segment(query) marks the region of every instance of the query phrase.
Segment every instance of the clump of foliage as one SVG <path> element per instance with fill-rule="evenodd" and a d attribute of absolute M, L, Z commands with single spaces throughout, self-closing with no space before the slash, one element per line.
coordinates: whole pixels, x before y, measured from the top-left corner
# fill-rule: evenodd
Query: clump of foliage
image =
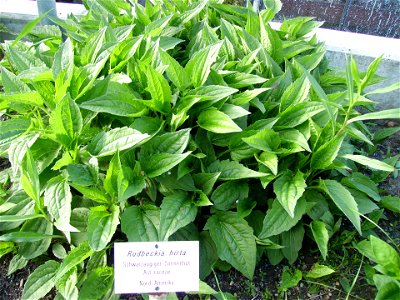
<path fill-rule="evenodd" d="M 121 0 L 85 0 L 88 14 L 55 21 L 64 31 L 55 26 L 34 27 L 31 22 L 15 41 L 7 41 L 2 46 L 5 57 L 1 63 L 1 82 L 4 90 L 0 95 L 0 111 L 8 119 L 0 123 L 0 154 L 9 159 L 11 167 L 1 172 L 0 239 L 2 253 L 13 252 L 9 273 L 25 266 L 29 260 L 48 254 L 48 260 L 32 273 L 24 287 L 23 299 L 39 299 L 56 286 L 58 299 L 99 299 L 112 294 L 113 270 L 106 262 L 113 241 L 200 240 L 201 279 L 205 278 L 219 260 L 224 260 L 251 280 L 258 260 L 265 254 L 274 265 L 286 258 L 291 263 L 297 259 L 306 231 L 325 260 L 330 237 L 340 229 L 342 218 L 348 219 L 357 231 L 362 234 L 361 214 L 369 214 L 379 209 L 380 196 L 375 183 L 393 171 L 397 158 L 384 162 L 365 157 L 360 144 L 371 144 L 372 134 L 362 121 L 398 117 L 400 109 L 362 113 L 374 108 L 363 89 L 377 82 L 376 71 L 380 58 L 373 62 L 366 73 L 360 73 L 352 58 L 344 76 L 328 69 L 324 45 L 308 34 L 321 24 L 309 18 L 298 18 L 284 21 L 278 31 L 268 24 L 281 7 L 280 0 L 265 0 L 266 9 L 257 14 L 252 9 L 224 4 L 219 1 L 153 1 L 143 6 Z M 376 182 L 359 172 L 359 166 L 381 170 Z"/>

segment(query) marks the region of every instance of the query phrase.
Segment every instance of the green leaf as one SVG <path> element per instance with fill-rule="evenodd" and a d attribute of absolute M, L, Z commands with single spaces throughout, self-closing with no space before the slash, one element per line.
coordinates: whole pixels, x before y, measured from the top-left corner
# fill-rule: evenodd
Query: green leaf
<path fill-rule="evenodd" d="M 211 67 L 217 59 L 220 49 L 223 43 L 219 42 L 209 46 L 195 53 L 186 65 L 185 69 L 187 73 L 191 79 L 193 86 L 198 87 L 204 84 L 208 77 L 210 73 Z"/>
<path fill-rule="evenodd" d="M 155 154 L 162 153 L 178 154 L 182 154 L 187 147 L 190 139 L 190 128 L 185 129 L 175 132 L 171 132 L 156 136 L 142 146 L 141 152 L 141 156 L 146 159 L 150 157 Z"/>
<path fill-rule="evenodd" d="M 182 228 L 190 223 L 195 219 L 197 212 L 197 207 L 193 203 L 189 196 L 185 193 L 175 193 L 164 198 L 161 205 L 160 220 L 159 240 L 163 241 L 167 240 L 173 233 Z"/>
<path fill-rule="evenodd" d="M 39 218 L 44 218 L 44 216 L 39 214 L 36 214 L 32 215 L 0 215 L 0 223 L 7 222 L 16 222 L 29 220 Z"/>
<path fill-rule="evenodd" d="M 23 257 L 27 259 L 31 259 L 39 256 L 47 251 L 50 245 L 53 232 L 53 225 L 47 220 L 43 218 L 38 219 L 34 219 L 26 221 L 22 227 L 20 232 L 21 234 L 26 233 L 27 237 L 32 233 L 36 233 L 45 237 L 39 240 L 35 241 L 28 241 L 20 243 L 19 252 Z"/>
<path fill-rule="evenodd" d="M 95 251 L 91 250 L 87 242 L 88 241 L 85 241 L 75 248 L 69 252 L 62 262 L 58 271 L 57 272 L 55 281 L 57 281 L 73 268 L 81 263 L 86 259 L 91 256 L 94 252 Z"/>
<path fill-rule="evenodd" d="M 2 147 L 7 147 L 10 143 L 10 142 L 18 137 L 28 130 L 29 126 L 30 128 L 31 121 L 30 119 L 22 118 L 14 118 L 9 120 L 1 121 L 0 124 L 0 153 L 2 153 L 4 148 Z"/>
<path fill-rule="evenodd" d="M 118 128 L 112 129 L 106 132 L 101 132 L 94 137 L 88 146 L 88 150 L 91 154 L 95 156 L 100 157 L 111 155 L 118 151 L 121 151 L 136 146 L 142 142 L 150 136 L 148 134 L 144 134 L 138 131 L 131 128 L 125 127 Z"/>
<path fill-rule="evenodd" d="M 79 108 L 75 102 L 68 94 L 58 103 L 55 109 L 52 113 L 50 117 L 49 122 L 53 132 L 52 132 L 56 137 L 56 139 L 59 143 L 69 147 L 75 137 L 79 135 L 83 127 L 83 123 L 82 116 L 80 112 Z"/>
<path fill-rule="evenodd" d="M 320 187 L 325 191 L 335 204 L 347 217 L 352 223 L 359 233 L 361 234 L 361 229 L 359 213 L 358 207 L 356 202 L 351 194 L 345 187 L 335 180 L 331 180 L 327 179 L 328 180 L 320 180 Z"/>
<path fill-rule="evenodd" d="M 221 259 L 226 261 L 248 278 L 252 279 L 254 272 L 256 261 L 256 245 L 253 233 L 253 229 L 248 225 L 246 221 L 233 212 L 219 212 L 208 219 L 204 229 L 209 231 L 212 238 L 217 248 L 218 255 Z"/>
<path fill-rule="evenodd" d="M 304 178 L 304 174 L 298 170 L 294 177 L 292 171 L 286 171 L 283 175 L 278 178 L 273 184 L 274 192 L 276 195 L 278 200 L 282 206 L 292 218 L 294 218 L 295 210 L 296 205 L 298 200 L 303 194 L 307 186 Z"/>
<path fill-rule="evenodd" d="M 84 299 L 101 299 L 112 287 L 114 279 L 114 275 L 113 268 L 108 266 L 106 267 L 100 267 L 93 270 L 88 273 L 87 277 L 83 283 L 79 293 L 79 298 Z"/>
<path fill-rule="evenodd" d="M 329 234 L 324 222 L 316 220 L 313 220 L 310 225 L 313 236 L 316 242 L 322 256 L 324 260 L 326 260 L 328 249 Z"/>
<path fill-rule="evenodd" d="M 250 113 L 249 111 L 239 106 L 234 105 L 226 103 L 222 106 L 221 111 L 222 112 L 232 119 L 236 119 L 241 117 L 249 115 Z"/>
<path fill-rule="evenodd" d="M 233 122 L 231 118 L 222 112 L 214 109 L 204 111 L 199 115 L 197 123 L 198 123 L 200 127 L 208 131 L 216 133 L 228 133 L 239 132 L 243 130 L 234 122 Z"/>
<path fill-rule="evenodd" d="M 231 181 L 223 183 L 216 188 L 212 194 L 211 199 L 213 203 L 215 208 L 221 210 L 229 210 L 234 203 L 238 203 L 239 201 L 244 199 L 248 197 L 249 191 L 249 187 L 247 183 L 243 182 Z"/>
<path fill-rule="evenodd" d="M 400 213 L 400 199 L 399 197 L 391 196 L 384 196 L 379 203 L 380 205 L 381 206 L 387 209 L 389 209 L 395 212 Z"/>
<path fill-rule="evenodd" d="M 395 109 L 390 109 L 381 111 L 364 114 L 350 119 L 347 123 L 349 124 L 358 121 L 373 120 L 392 119 L 399 119 L 400 117 L 400 108 L 393 108 Z"/>
<path fill-rule="evenodd" d="M 199 273 L 200 279 L 206 278 L 212 271 L 213 266 L 218 260 L 217 248 L 208 231 L 203 231 L 200 233 L 199 242 L 200 262 L 199 264 L 200 268 Z"/>
<path fill-rule="evenodd" d="M 257 178 L 262 177 L 267 175 L 266 173 L 258 172 L 248 168 L 236 161 L 225 160 L 223 161 L 216 161 L 209 166 L 207 171 L 211 173 L 220 173 L 219 180 L 233 180 L 249 178 Z"/>
<path fill-rule="evenodd" d="M 160 220 L 160 210 L 156 206 L 144 205 L 139 206 L 132 206 L 128 208 L 122 213 L 121 220 L 121 228 L 123 233 L 128 237 L 128 241 L 133 242 L 151 242 L 158 241 L 159 236 L 158 232 Z"/>
<path fill-rule="evenodd" d="M 150 93 L 156 110 L 163 113 L 168 113 L 171 108 L 171 96 L 172 98 L 171 90 L 167 81 L 163 76 L 163 75 L 159 73 L 155 70 L 149 66 L 146 73 L 147 79 L 147 85 L 148 83 L 147 89 Z"/>
<path fill-rule="evenodd" d="M 55 278 L 57 272 L 61 264 L 53 260 L 49 260 L 42 265 L 35 269 L 29 276 L 24 286 L 22 294 L 22 299 L 31 300 L 40 299 L 49 293 L 54 286 L 56 281 Z"/>
<path fill-rule="evenodd" d="M 281 233 L 289 230 L 297 224 L 306 212 L 307 208 L 307 204 L 305 198 L 300 198 L 296 206 L 296 207 L 293 219 L 286 211 L 278 201 L 274 201 L 272 205 L 271 209 L 268 210 L 263 222 L 263 227 L 261 232 L 258 237 L 261 240 L 265 239 L 269 237 L 277 235 Z"/>
<path fill-rule="evenodd" d="M 24 258 L 19 254 L 15 254 L 17 255 L 14 255 L 10 262 L 8 269 L 7 276 L 11 275 L 12 274 L 18 270 L 25 268 L 29 260 L 28 260 Z"/>
<path fill-rule="evenodd" d="M 145 105 L 139 99 L 135 99 L 135 94 L 130 93 L 125 88 L 123 92 L 119 92 L 115 90 L 111 91 L 92 99 L 84 102 L 80 104 L 80 107 L 92 111 L 100 113 L 107 113 L 113 115 L 127 117 L 136 117 L 141 116 L 147 113 L 147 109 Z"/>
<path fill-rule="evenodd" d="M 45 189 L 44 196 L 44 203 L 47 208 L 49 213 L 54 220 L 57 227 L 62 230 L 63 226 L 68 226 L 70 223 L 72 196 L 68 183 L 63 176 L 58 176 L 51 179 L 48 183 Z"/>
<path fill-rule="evenodd" d="M 400 292 L 400 287 L 398 283 L 396 282 L 388 282 L 386 283 L 380 287 L 376 295 L 375 299 L 378 300 L 396 300 L 399 298 Z"/>
<path fill-rule="evenodd" d="M 337 156 L 342 145 L 345 135 L 341 134 L 336 136 L 331 140 L 320 147 L 312 154 L 311 161 L 311 169 L 318 170 L 325 169 L 330 166 Z"/>
<path fill-rule="evenodd" d="M 346 154 L 341 156 L 342 157 L 346 159 L 349 159 L 363 165 L 375 170 L 378 170 L 392 172 L 395 170 L 394 167 L 384 162 L 374 159 L 366 157 L 362 155 L 358 155 Z"/>
<path fill-rule="evenodd" d="M 107 27 L 103 27 L 92 34 L 85 42 L 80 55 L 81 64 L 84 65 L 95 62 L 100 51 L 102 47 Z"/>
<path fill-rule="evenodd" d="M 171 169 L 177 165 L 181 162 L 187 157 L 191 154 L 191 151 L 182 154 L 160 153 L 155 154 L 151 156 L 151 159 L 147 159 L 141 162 L 143 170 L 147 176 L 151 178 L 156 177 L 163 174 Z"/>
<path fill-rule="evenodd" d="M 360 173 L 356 172 L 349 175 L 342 179 L 341 183 L 351 188 L 357 189 L 376 201 L 380 201 L 381 197 L 379 194 L 379 192 L 375 182 L 374 182 L 368 177 Z"/>
<path fill-rule="evenodd" d="M 312 117 L 325 110 L 325 106 L 321 103 L 317 102 L 302 102 L 289 107 L 285 111 L 281 113 L 277 122 L 275 126 L 286 128 L 292 128 L 297 126 L 312 118 Z"/>
<path fill-rule="evenodd" d="M 36 26 L 38 24 L 42 21 L 41 20 L 47 17 L 48 12 L 47 12 L 43 14 L 42 14 L 36 18 L 28 22 L 22 29 L 18 35 L 12 43 L 13 48 L 22 38 L 23 38 L 27 35 L 32 32 L 32 31 Z"/>
<path fill-rule="evenodd" d="M 119 153 L 117 150 L 117 152 L 113 157 L 111 160 L 107 170 L 106 176 L 104 180 L 104 188 L 107 193 L 113 197 L 116 198 L 118 197 L 119 186 L 118 181 L 120 174 L 122 174 L 122 167 L 120 159 Z"/>
<path fill-rule="evenodd" d="M 256 155 L 256 160 L 260 163 L 268 168 L 273 174 L 273 175 L 277 175 L 278 173 L 278 157 L 275 153 L 267 152 L 262 152 L 258 158 Z"/>
<path fill-rule="evenodd" d="M 168 66 L 166 70 L 167 76 L 178 89 L 182 91 L 186 89 L 190 84 L 190 80 L 188 75 L 183 67 L 172 57 L 166 52 L 162 50 L 160 50 L 160 56 L 163 63 L 163 64 Z"/>
<path fill-rule="evenodd" d="M 398 89 L 400 89 L 400 82 L 397 82 L 389 86 L 381 88 L 375 89 L 365 94 L 365 95 L 376 94 L 381 94 L 388 93 L 394 91 Z"/>
<path fill-rule="evenodd" d="M 292 273 L 286 265 L 283 269 L 281 282 L 279 288 L 277 289 L 281 292 L 285 292 L 289 289 L 297 286 L 300 281 L 302 278 L 302 273 L 299 269 L 294 269 L 294 273 Z"/>
<path fill-rule="evenodd" d="M 381 266 L 385 272 L 385 274 L 393 276 L 400 280 L 400 256 L 395 249 L 385 242 L 377 237 L 371 235 L 370 240 L 371 250 L 373 254 L 373 257 L 369 257 Z"/>
<path fill-rule="evenodd" d="M 0 236 L 0 240 L 1 242 L 6 241 L 4 242 L 10 241 L 18 243 L 31 243 L 41 241 L 46 239 L 50 239 L 54 236 L 51 235 L 34 232 L 30 232 L 26 231 L 22 232 L 12 232 L 4 234 Z"/>
<path fill-rule="evenodd" d="M 22 187 L 27 194 L 38 204 L 40 201 L 40 186 L 39 177 L 35 163 L 29 149 L 27 149 L 26 154 L 22 162 L 22 172 L 20 180 Z"/>
<path fill-rule="evenodd" d="M 254 99 L 259 95 L 264 92 L 268 90 L 268 88 L 257 88 L 255 89 L 247 90 L 234 96 L 233 97 L 230 101 L 232 104 L 237 105 L 243 105 L 249 102 Z"/>
<path fill-rule="evenodd" d="M 105 248 L 111 240 L 116 231 L 117 227 L 119 223 L 119 206 L 114 205 L 109 208 L 102 206 L 97 206 L 91 209 L 89 216 L 87 231 L 88 233 L 88 241 L 91 248 L 95 251 L 99 251 Z"/>
<path fill-rule="evenodd" d="M 303 239 L 305 231 L 303 225 L 304 224 L 299 223 L 288 231 L 282 233 L 281 236 L 281 244 L 283 247 L 281 250 L 283 255 L 287 258 L 289 264 L 293 264 L 296 260 L 298 257 L 299 251 L 302 247 Z"/>
<path fill-rule="evenodd" d="M 318 264 L 320 263 L 315 263 L 312 267 L 310 271 L 306 274 L 306 277 L 314 279 L 323 277 L 331 274 L 335 272 L 335 270 L 330 268 L 330 267 L 323 265 Z"/>
<path fill-rule="evenodd" d="M 298 103 L 300 103 L 306 100 L 309 94 L 310 89 L 311 85 L 309 80 L 307 79 L 305 75 L 304 75 L 299 78 L 286 89 L 283 94 L 280 100 L 280 111 L 284 111 L 290 107 Z"/>
<path fill-rule="evenodd" d="M 198 188 L 204 192 L 204 194 L 209 195 L 213 191 L 213 187 L 220 175 L 219 171 L 218 173 L 203 173 L 195 174 L 193 175 L 193 179 L 197 188 Z"/>
<path fill-rule="evenodd" d="M 265 128 L 252 135 L 241 139 L 247 144 L 252 147 L 260 150 L 269 152 L 273 152 L 279 149 L 281 142 L 279 135 L 273 130 L 268 128 Z"/>

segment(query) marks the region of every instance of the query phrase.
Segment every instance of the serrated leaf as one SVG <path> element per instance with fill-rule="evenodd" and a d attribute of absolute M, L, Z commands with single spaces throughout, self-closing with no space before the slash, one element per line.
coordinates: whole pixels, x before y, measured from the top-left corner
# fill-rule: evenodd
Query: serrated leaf
<path fill-rule="evenodd" d="M 87 277 L 84 282 L 83 282 L 79 292 L 79 297 L 82 299 L 100 299 L 112 288 L 114 276 L 113 267 L 100 267 L 88 272 Z"/>
<path fill-rule="evenodd" d="M 287 266 L 285 266 L 282 273 L 282 277 L 280 285 L 278 289 L 281 292 L 285 292 L 290 288 L 292 288 L 298 285 L 298 284 L 302 278 L 302 272 L 296 268 L 293 273 L 291 272 Z"/>
<path fill-rule="evenodd" d="M 296 260 L 298 257 L 299 251 L 302 247 L 303 239 L 305 231 L 303 225 L 304 224 L 299 223 L 288 231 L 283 232 L 281 235 L 281 244 L 283 247 L 281 250 L 286 259 L 288 260 L 289 264 L 293 264 Z"/>
<path fill-rule="evenodd" d="M 172 57 L 166 52 L 162 50 L 160 50 L 160 56 L 163 63 L 164 64 L 168 66 L 166 70 L 167 75 L 174 85 L 180 89 L 178 90 L 185 90 L 190 84 L 189 76 L 188 75 L 183 67 Z"/>
<path fill-rule="evenodd" d="M 25 192 L 38 204 L 40 201 L 40 186 L 39 177 L 35 163 L 29 149 L 27 149 L 25 156 L 22 162 L 22 172 L 20 180 L 21 181 L 21 185 Z"/>
<path fill-rule="evenodd" d="M 128 208 L 122 213 L 121 220 L 121 228 L 123 233 L 128 237 L 128 241 L 133 242 L 147 242 L 158 241 L 159 236 L 158 232 L 160 220 L 160 209 L 154 206 L 144 205 L 142 206 L 132 206 Z"/>
<path fill-rule="evenodd" d="M 341 133 L 341 135 L 336 136 L 330 141 L 324 144 L 320 147 L 312 154 L 311 161 L 311 168 L 316 170 L 320 169 L 324 169 L 330 166 L 337 156 L 342 145 L 345 135 Z"/>
<path fill-rule="evenodd" d="M 302 102 L 289 107 L 285 111 L 281 113 L 277 122 L 276 126 L 288 128 L 292 128 L 297 126 L 312 118 L 312 117 L 325 110 L 325 106 L 321 103 L 317 102 Z"/>
<path fill-rule="evenodd" d="M 195 218 L 197 213 L 197 207 L 193 203 L 189 196 L 184 193 L 176 193 L 171 195 L 164 198 L 161 205 L 160 219 L 159 240 L 163 241 L 168 239 L 173 233 L 192 222 Z"/>
<path fill-rule="evenodd" d="M 400 199 L 399 197 L 391 196 L 384 196 L 379 203 L 381 206 L 387 209 L 389 209 L 395 212 L 400 213 Z"/>
<path fill-rule="evenodd" d="M 95 251 L 99 251 L 105 248 L 111 240 L 116 231 L 117 227 L 119 223 L 119 206 L 114 205 L 109 208 L 102 206 L 97 206 L 91 209 L 89 216 L 87 231 L 88 233 L 88 241 L 91 248 Z"/>
<path fill-rule="evenodd" d="M 133 147 L 139 144 L 150 136 L 128 127 L 123 127 L 112 129 L 106 132 L 101 132 L 95 136 L 88 146 L 88 151 L 93 155 L 99 157 L 107 156 L 113 154 L 119 150 L 120 151 Z"/>
<path fill-rule="evenodd" d="M 255 88 L 257 89 L 248 90 L 236 95 L 232 98 L 231 103 L 235 105 L 243 105 L 249 102 L 255 98 L 262 93 L 268 90 L 270 88 Z"/>
<path fill-rule="evenodd" d="M 324 222 L 316 220 L 313 220 L 310 225 L 313 236 L 316 242 L 322 256 L 324 260 L 326 260 L 328 249 L 329 234 Z"/>
<path fill-rule="evenodd" d="M 292 171 L 287 171 L 275 181 L 273 185 L 274 191 L 277 197 L 277 199 L 281 204 L 282 206 L 293 219 L 296 205 L 298 200 L 303 194 L 307 186 L 304 178 L 304 174 L 298 170 L 294 177 Z"/>
<path fill-rule="evenodd" d="M 53 260 L 49 260 L 42 265 L 35 269 L 29 276 L 24 286 L 22 295 L 22 299 L 31 300 L 40 299 L 50 292 L 50 291 L 55 285 L 56 280 L 55 277 L 58 270 L 61 264 Z"/>
<path fill-rule="evenodd" d="M 279 147 L 281 142 L 279 135 L 273 130 L 268 128 L 264 128 L 264 129 L 258 131 L 258 132 L 251 136 L 242 138 L 243 141 L 250 146 L 257 149 L 264 151 L 272 152 L 277 151 Z"/>
<path fill-rule="evenodd" d="M 218 256 L 229 263 L 238 270 L 245 276 L 251 280 L 253 276 L 256 262 L 256 245 L 253 233 L 253 229 L 248 225 L 246 221 L 233 212 L 219 212 L 208 219 L 204 229 L 209 231 L 212 238 L 217 248 Z"/>
<path fill-rule="evenodd" d="M 265 173 L 258 172 L 248 168 L 236 161 L 225 160 L 223 161 L 217 161 L 213 163 L 209 166 L 207 171 L 211 173 L 215 173 L 220 172 L 219 180 L 233 180 L 249 178 L 257 178 L 269 175 Z"/>
<path fill-rule="evenodd" d="M 0 223 L 9 222 L 16 222 L 30 220 L 38 218 L 44 218 L 44 216 L 39 214 L 35 214 L 31 215 L 0 215 Z"/>
<path fill-rule="evenodd" d="M 159 176 L 170 170 L 181 162 L 187 157 L 191 154 L 191 151 L 182 154 L 160 153 L 155 154 L 150 157 L 145 160 L 141 161 L 142 168 L 146 175 L 151 178 Z"/>
<path fill-rule="evenodd" d="M 84 242 L 80 244 L 80 245 L 69 252 L 62 262 L 56 275 L 56 281 L 57 281 L 73 268 L 78 265 L 93 254 L 94 252 L 90 247 L 87 242 L 87 241 Z"/>
<path fill-rule="evenodd" d="M 320 180 L 320 187 L 325 191 L 335 204 L 347 217 L 352 223 L 359 233 L 361 234 L 361 228 L 360 219 L 359 215 L 360 215 L 357 204 L 350 192 L 342 185 L 338 182 L 334 180 Z"/>
<path fill-rule="evenodd" d="M 142 146 L 141 152 L 141 156 L 147 158 L 155 154 L 159 153 L 182 154 L 186 148 L 189 142 L 190 138 L 190 128 L 173 132 L 165 133 L 161 135 L 158 135 L 154 137 L 149 141 Z"/>
<path fill-rule="evenodd" d="M 256 155 L 256 160 L 260 163 L 265 166 L 271 171 L 273 175 L 277 175 L 278 173 L 278 157 L 275 153 L 267 152 L 262 152 L 258 158 Z"/>
<path fill-rule="evenodd" d="M 258 238 L 262 240 L 269 237 L 277 235 L 290 229 L 296 225 L 300 220 L 302 216 L 306 213 L 307 208 L 307 204 L 305 198 L 300 198 L 297 203 L 293 218 L 290 216 L 278 201 L 274 201 L 272 208 L 268 210 L 263 222 L 263 227 L 261 232 L 258 237 Z"/>
<path fill-rule="evenodd" d="M 316 263 L 316 264 L 313 265 L 311 269 L 306 275 L 306 277 L 316 279 L 316 278 L 320 278 L 331 274 L 335 272 L 335 270 L 327 266 Z"/>
<path fill-rule="evenodd" d="M 392 108 L 394 109 L 389 109 L 387 110 L 369 113 L 358 116 L 353 118 L 348 121 L 348 124 L 358 121 L 373 120 L 392 119 L 399 119 L 400 117 L 400 108 Z"/>
<path fill-rule="evenodd" d="M 220 49 L 222 45 L 222 42 L 209 46 L 201 50 L 194 54 L 185 67 L 185 70 L 191 79 L 192 83 L 196 88 L 204 84 L 208 77 L 210 73 L 211 67 L 217 59 Z"/>
<path fill-rule="evenodd" d="M 58 176 L 51 179 L 48 183 L 45 189 L 44 196 L 44 203 L 47 208 L 50 215 L 55 220 L 57 224 L 62 225 L 69 225 L 71 213 L 72 194 L 71 193 L 70 188 L 66 180 L 62 176 Z"/>
<path fill-rule="evenodd" d="M 234 203 L 238 203 L 239 201 L 244 199 L 248 197 L 249 192 L 249 188 L 248 184 L 244 182 L 230 181 L 223 183 L 217 187 L 211 195 L 211 199 L 213 203 L 215 208 L 221 210 L 229 210 Z"/>
<path fill-rule="evenodd" d="M 31 232 L 25 231 L 23 232 L 12 232 L 4 234 L 0 236 L 0 241 L 10 241 L 18 243 L 31 243 L 41 241 L 46 239 L 50 239 L 54 236 L 35 232 Z"/>
<path fill-rule="evenodd" d="M 370 178 L 366 176 L 361 173 L 355 172 L 346 177 L 342 179 L 341 183 L 351 188 L 353 188 L 360 191 L 364 193 L 368 196 L 376 201 L 380 201 L 381 197 L 379 194 L 379 192 L 375 182 L 373 182 Z"/>
<path fill-rule="evenodd" d="M 222 112 L 214 109 L 204 111 L 199 115 L 197 123 L 198 123 L 200 127 L 208 131 L 216 133 L 228 133 L 239 132 L 243 130 L 228 116 Z"/>
<path fill-rule="evenodd" d="M 214 184 L 215 184 L 220 174 L 219 172 L 215 173 L 203 173 L 195 174 L 193 175 L 193 179 L 197 188 L 201 189 L 204 193 L 204 194 L 208 195 L 212 192 Z"/>
<path fill-rule="evenodd" d="M 22 227 L 20 233 L 23 234 L 27 231 L 27 237 L 31 233 L 36 233 L 45 237 L 37 241 L 28 241 L 20 243 L 19 248 L 19 252 L 23 257 L 27 259 L 31 259 L 39 256 L 47 251 L 51 243 L 52 236 L 53 232 L 53 225 L 47 219 L 42 218 L 38 219 L 34 219 L 26 221 Z"/>
<path fill-rule="evenodd" d="M 147 79 L 147 89 L 150 93 L 156 110 L 163 113 L 168 113 L 171 108 L 171 99 L 172 95 L 171 90 L 167 81 L 163 76 L 163 75 L 159 73 L 155 70 L 149 66 L 146 73 Z"/>
<path fill-rule="evenodd" d="M 392 172 L 395 170 L 394 167 L 384 162 L 374 159 L 362 155 L 358 155 L 347 154 L 340 156 L 346 159 L 349 159 L 365 166 L 372 169 L 377 170 Z"/>

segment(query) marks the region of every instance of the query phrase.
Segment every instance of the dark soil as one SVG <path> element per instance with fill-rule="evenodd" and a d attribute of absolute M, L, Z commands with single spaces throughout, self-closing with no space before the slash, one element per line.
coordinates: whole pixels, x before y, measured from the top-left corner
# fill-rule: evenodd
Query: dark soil
<path fill-rule="evenodd" d="M 336 268 L 336 272 L 322 281 L 311 281 L 304 278 L 296 287 L 289 290 L 286 295 L 279 294 L 278 290 L 280 283 L 282 271 L 284 264 L 272 266 L 265 257 L 259 263 L 255 271 L 254 279 L 249 281 L 233 268 L 226 272 L 218 271 L 207 278 L 206 282 L 215 289 L 232 294 L 236 299 L 248 300 L 252 299 L 256 300 L 279 299 L 302 299 L 316 300 L 337 299 L 342 299 L 346 298 L 345 286 L 346 280 L 351 284 L 356 275 L 360 262 L 361 256 L 349 247 L 338 247 L 326 262 L 320 262 Z M 8 255 L 0 259 L 0 300 L 14 300 L 21 299 L 22 290 L 28 276 L 37 266 L 33 263 L 11 275 L 7 276 L 9 262 L 12 256 Z M 400 223 L 397 213 L 385 212 L 384 218 L 380 220 L 379 224 L 396 242 L 400 243 Z M 306 273 L 319 260 L 319 253 L 307 250 L 307 241 L 305 241 L 299 258 L 292 267 L 300 270 Z M 378 159 L 385 159 L 388 149 L 392 155 L 400 154 L 400 132 L 380 144 L 375 151 L 374 157 Z M 373 299 L 376 292 L 375 288 L 367 283 L 362 271 L 352 292 L 350 299 Z M 389 195 L 400 196 L 400 180 L 391 174 L 379 187 Z M 400 126 L 399 122 L 378 122 L 377 128 L 383 128 L 389 126 Z M 125 295 L 120 298 L 132 300 L 142 299 L 139 295 Z M 0 159 L 0 170 L 8 166 L 8 161 Z M 350 239 L 347 243 L 351 243 L 351 236 L 346 231 L 342 232 L 343 238 Z M 52 293 L 44 299 L 53 299 L 56 294 Z M 198 299 L 195 295 L 189 299 Z"/>

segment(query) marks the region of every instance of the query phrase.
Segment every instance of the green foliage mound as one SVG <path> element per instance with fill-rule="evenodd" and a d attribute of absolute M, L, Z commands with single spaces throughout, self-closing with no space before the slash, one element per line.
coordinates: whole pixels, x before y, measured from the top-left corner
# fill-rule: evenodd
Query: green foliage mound
<path fill-rule="evenodd" d="M 23 299 L 39 299 L 56 286 L 58 299 L 98 299 L 113 295 L 113 268 L 106 263 L 113 241 L 133 241 L 200 240 L 201 280 L 207 276 L 218 261 L 224 260 L 251 280 L 258 260 L 265 255 L 274 265 L 286 258 L 290 264 L 295 261 L 304 239 L 311 239 L 325 260 L 328 253 L 328 240 L 341 228 L 341 220 L 347 219 L 361 235 L 364 229 L 359 214 L 369 214 L 379 209 L 380 196 L 376 184 L 394 170 L 397 158 L 383 162 L 364 156 L 362 145 L 373 144 L 373 135 L 363 121 L 399 117 L 400 109 L 371 113 L 374 104 L 363 90 L 380 79 L 374 75 L 381 58 L 374 61 L 366 73 L 360 73 L 352 58 L 344 75 L 330 70 L 324 55 L 326 47 L 309 33 L 321 24 L 307 17 L 284 21 L 279 30 L 272 29 L 269 23 L 280 8 L 280 1 L 265 1 L 268 8 L 258 14 L 247 8 L 223 4 L 219 1 L 156 1 L 143 6 L 119 0 L 85 0 L 87 14 L 54 21 L 60 26 L 35 26 L 37 22 L 30 23 L 15 41 L 7 41 L 2 46 L 1 77 L 0 110 L 5 120 L 0 123 L 0 154 L 11 162 L 11 167 L 1 172 L 0 235 L 0 253 L 14 252 L 9 272 L 22 268 L 31 260 L 47 254 L 49 259 L 32 273 L 25 285 Z M 360 166 L 380 171 L 372 179 L 359 172 Z M 397 88 L 393 86 L 375 93 Z"/>

